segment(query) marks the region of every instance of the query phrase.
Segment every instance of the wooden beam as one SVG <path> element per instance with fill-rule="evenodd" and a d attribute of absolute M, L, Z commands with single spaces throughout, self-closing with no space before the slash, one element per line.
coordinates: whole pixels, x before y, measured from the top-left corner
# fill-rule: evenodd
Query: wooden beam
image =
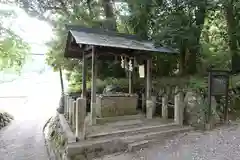
<path fill-rule="evenodd" d="M 64 54 L 64 57 L 67 58 L 75 58 L 80 59 L 82 57 L 82 53 L 79 51 L 72 51 L 67 49 Z"/>
<path fill-rule="evenodd" d="M 152 63 L 152 61 L 153 60 L 149 59 L 147 61 L 147 69 L 146 70 L 147 74 L 147 78 L 146 76 L 147 80 L 146 78 L 147 82 L 147 87 L 146 85 L 147 91 L 147 96 L 146 94 L 147 100 L 151 100 L 151 96 L 152 86 L 152 78 L 151 69 L 152 65 L 151 67 Z"/>
<path fill-rule="evenodd" d="M 152 94 L 152 80 L 151 76 L 152 77 L 151 73 L 152 61 L 153 60 L 149 59 L 147 61 L 147 70 L 146 68 L 147 72 L 147 84 L 146 89 L 147 87 L 146 91 L 147 89 L 146 105 L 146 113 L 147 113 L 146 115 L 147 119 L 152 119 L 153 117 L 154 108 L 154 104 L 153 102 L 151 92 Z"/>
<path fill-rule="evenodd" d="M 82 98 L 86 98 L 86 74 L 87 70 L 86 61 L 85 54 L 83 51 L 82 58 Z"/>
<path fill-rule="evenodd" d="M 96 61 L 96 57 L 95 48 L 96 47 L 92 46 L 92 73 L 91 88 L 91 123 L 92 125 L 96 124 L 96 68 L 97 70 L 96 66 L 97 68 Z"/>
<path fill-rule="evenodd" d="M 132 81 L 132 71 L 128 71 L 129 87 L 129 94 L 132 94 L 133 92 L 133 87 L 132 84 L 133 86 Z"/>
<path fill-rule="evenodd" d="M 90 45 L 85 45 L 84 47 L 84 51 L 91 51 L 92 50 L 92 46 Z"/>

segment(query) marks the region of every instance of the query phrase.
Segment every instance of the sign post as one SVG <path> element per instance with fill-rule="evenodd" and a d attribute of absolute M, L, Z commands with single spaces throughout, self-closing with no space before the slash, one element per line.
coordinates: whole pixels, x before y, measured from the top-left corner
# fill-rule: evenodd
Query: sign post
<path fill-rule="evenodd" d="M 229 79 L 229 71 L 223 70 L 217 70 L 211 69 L 209 70 L 208 79 L 208 116 L 207 120 L 209 124 L 212 114 L 211 101 L 211 97 L 214 96 L 224 96 L 225 98 L 225 104 L 223 112 L 224 112 L 224 121 L 226 122 L 228 119 L 228 103 Z"/>

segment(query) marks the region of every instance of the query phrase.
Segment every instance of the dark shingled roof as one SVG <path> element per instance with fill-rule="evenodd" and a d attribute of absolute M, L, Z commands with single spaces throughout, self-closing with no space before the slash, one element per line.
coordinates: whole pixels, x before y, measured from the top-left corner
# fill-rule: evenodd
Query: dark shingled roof
<path fill-rule="evenodd" d="M 98 29 L 79 27 L 81 26 L 72 26 L 68 25 L 67 28 L 72 36 L 75 40 L 77 44 L 82 44 L 100 46 L 117 48 L 128 49 L 143 51 L 157 52 L 166 53 L 179 53 L 173 49 L 166 47 L 155 47 L 153 43 L 150 41 L 143 41 L 139 40 L 136 36 L 132 35 L 123 34 L 115 32 L 102 30 Z"/>

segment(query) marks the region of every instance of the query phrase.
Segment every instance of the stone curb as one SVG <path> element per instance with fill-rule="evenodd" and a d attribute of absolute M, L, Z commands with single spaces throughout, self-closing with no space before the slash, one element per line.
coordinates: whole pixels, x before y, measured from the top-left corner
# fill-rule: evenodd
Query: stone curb
<path fill-rule="evenodd" d="M 43 136 L 47 152 L 49 160 L 58 160 L 58 159 L 53 149 L 52 148 L 50 143 L 47 139 L 45 133 L 45 129 L 48 125 L 50 121 L 51 121 L 53 117 L 52 117 L 50 118 L 49 118 L 47 122 L 45 124 L 42 131 L 43 132 Z"/>

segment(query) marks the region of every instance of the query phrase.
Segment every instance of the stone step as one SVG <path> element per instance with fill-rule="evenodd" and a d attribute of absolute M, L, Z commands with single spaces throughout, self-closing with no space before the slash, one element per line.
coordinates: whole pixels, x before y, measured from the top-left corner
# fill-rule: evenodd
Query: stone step
<path fill-rule="evenodd" d="M 144 148 L 148 146 L 150 143 L 155 142 L 159 140 L 164 140 L 169 137 L 170 137 L 179 133 L 183 133 L 192 130 L 192 127 L 182 127 L 176 126 L 172 128 L 174 129 L 167 129 L 169 130 L 151 132 L 143 133 L 138 134 L 129 136 L 123 136 L 111 137 L 113 138 L 106 137 L 103 139 L 95 139 L 87 140 L 75 143 L 68 144 L 67 151 L 69 155 L 84 154 L 90 156 L 89 159 L 93 157 L 97 157 L 126 150 L 133 151 L 141 149 L 139 148 Z"/>
<path fill-rule="evenodd" d="M 111 131 L 107 132 L 96 133 L 87 135 L 87 139 L 103 139 L 115 137 L 125 137 L 134 135 L 147 133 L 152 132 L 156 132 L 169 130 L 173 128 L 179 126 L 174 123 L 168 123 L 170 124 L 154 125 L 149 125 L 140 127 L 136 126 L 131 126 L 131 128 L 120 130 Z"/>
<path fill-rule="evenodd" d="M 138 120 L 144 117 L 142 114 L 137 114 L 135 115 L 120 116 L 112 117 L 96 118 L 96 123 L 99 124 L 104 124 L 109 123 L 122 121 L 133 120 Z"/>
<path fill-rule="evenodd" d="M 133 152 L 141 149 L 142 148 L 147 148 L 149 144 L 149 141 L 148 140 L 144 140 L 142 141 L 136 142 L 128 144 L 128 151 Z"/>
<path fill-rule="evenodd" d="M 128 144 L 128 151 L 133 152 L 140 149 L 148 147 L 151 143 L 155 143 L 160 141 L 164 141 L 165 139 L 170 138 L 170 137 L 180 133 L 188 132 L 188 131 L 192 130 L 192 127 L 175 127 L 177 128 L 165 131 L 155 132 L 147 134 L 142 134 L 134 136 L 129 137 L 125 137 L 123 142 Z"/>
<path fill-rule="evenodd" d="M 147 133 L 139 134 L 131 136 L 129 136 L 121 138 L 124 142 L 125 143 L 129 144 L 132 143 L 138 142 L 143 140 L 154 141 L 161 140 L 172 136 L 176 134 L 181 133 L 187 132 L 193 129 L 191 128 L 193 127 L 182 127 L 176 126 L 169 129 L 162 131 L 149 132 Z"/>

